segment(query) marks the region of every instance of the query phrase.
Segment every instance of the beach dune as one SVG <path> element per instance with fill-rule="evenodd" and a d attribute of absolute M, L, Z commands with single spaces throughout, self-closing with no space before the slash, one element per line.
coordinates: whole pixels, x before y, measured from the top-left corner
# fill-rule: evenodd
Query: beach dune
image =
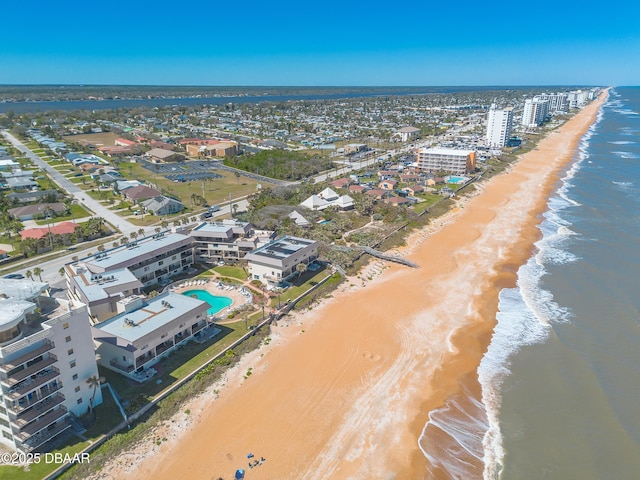
<path fill-rule="evenodd" d="M 191 410 L 191 423 L 172 440 L 156 448 L 150 438 L 147 452 L 132 468 L 113 463 L 101 472 L 113 478 L 195 479 L 231 478 L 238 467 L 248 469 L 247 452 L 267 460 L 246 473 L 250 479 L 427 479 L 426 460 L 417 444 L 429 413 L 465 386 L 477 390 L 473 375 L 488 344 L 495 319 L 499 289 L 515 283 L 515 270 L 528 258 L 539 231 L 535 228 L 560 169 L 571 160 L 579 140 L 594 120 L 605 95 L 600 100 L 589 105 L 558 130 L 550 134 L 506 173 L 490 179 L 477 195 L 461 203 L 458 209 L 447 217 L 447 224 L 435 230 L 445 220 L 439 219 L 424 231 L 413 233 L 402 253 L 421 267 L 416 269 L 393 265 L 363 287 L 360 279 L 347 281 L 329 301 L 274 327 L 272 342 L 243 360 L 235 380 L 231 376 L 220 392 L 198 400 L 199 411 Z M 252 375 L 244 379 L 241 373 L 252 367 Z"/>

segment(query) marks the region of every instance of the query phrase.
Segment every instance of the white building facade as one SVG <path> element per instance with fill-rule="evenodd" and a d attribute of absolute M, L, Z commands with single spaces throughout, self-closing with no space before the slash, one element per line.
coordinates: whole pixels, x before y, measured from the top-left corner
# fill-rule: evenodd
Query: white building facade
<path fill-rule="evenodd" d="M 10 285 L 0 279 L 0 290 L 9 293 L 0 298 L 0 442 L 14 450 L 25 452 L 43 448 L 47 443 L 71 427 L 68 417 L 70 413 L 80 417 L 89 411 L 89 407 L 102 403 L 101 388 L 90 385 L 87 380 L 93 377 L 99 378 L 86 306 L 73 306 L 70 302 L 40 295 L 47 287 L 46 283 L 24 281 Z"/>
<path fill-rule="evenodd" d="M 317 258 L 319 243 L 312 240 L 287 236 L 261 247 L 246 255 L 250 275 L 252 280 L 259 280 L 268 285 L 274 286 L 279 284 L 287 278 L 297 272 L 296 267 L 300 264 L 308 265 Z"/>
<path fill-rule="evenodd" d="M 513 120 L 513 108 L 509 107 L 502 109 L 497 109 L 495 105 L 492 105 L 489 111 L 487 120 L 486 137 L 487 145 L 491 147 L 504 147 L 511 135 L 511 132 Z"/>
<path fill-rule="evenodd" d="M 449 174 L 461 175 L 475 170 L 475 164 L 476 152 L 472 150 L 461 150 L 446 148 L 422 148 L 418 150 L 418 169 L 427 172 L 442 172 Z"/>

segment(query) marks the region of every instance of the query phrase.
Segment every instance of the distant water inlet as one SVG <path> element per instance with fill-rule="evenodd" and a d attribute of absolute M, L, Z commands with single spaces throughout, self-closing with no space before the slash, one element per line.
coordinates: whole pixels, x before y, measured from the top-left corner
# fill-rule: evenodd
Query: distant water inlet
<path fill-rule="evenodd" d="M 231 298 L 222 296 L 216 296 L 212 294 L 206 290 L 198 289 L 193 290 L 188 290 L 181 293 L 184 295 L 197 298 L 198 299 L 207 302 L 211 307 L 207 310 L 208 315 L 214 315 L 223 309 L 231 305 L 233 302 Z"/>

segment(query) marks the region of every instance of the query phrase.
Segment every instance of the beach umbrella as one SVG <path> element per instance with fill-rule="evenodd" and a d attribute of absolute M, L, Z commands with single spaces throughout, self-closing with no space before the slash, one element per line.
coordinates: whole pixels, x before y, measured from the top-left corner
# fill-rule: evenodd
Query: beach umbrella
<path fill-rule="evenodd" d="M 235 478 L 236 480 L 240 480 L 244 479 L 245 473 L 246 472 L 242 469 L 238 469 L 235 474 Z"/>

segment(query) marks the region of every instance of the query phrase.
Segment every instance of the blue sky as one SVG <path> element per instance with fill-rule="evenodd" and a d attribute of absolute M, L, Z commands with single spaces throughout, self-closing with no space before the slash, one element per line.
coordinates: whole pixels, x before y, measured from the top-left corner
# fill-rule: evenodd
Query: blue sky
<path fill-rule="evenodd" d="M 269 85 L 640 85 L 640 29 L 636 4 L 626 0 L 610 4 L 615 13 L 600 5 L 594 8 L 566 1 L 508 2 L 452 2 L 442 1 L 362 2 L 328 0 L 323 2 L 256 1 L 228 2 L 205 1 L 177 2 L 139 0 L 95 2 L 25 0 L 0 6 L 3 21 L 0 27 L 0 83 L 57 84 Z"/>

